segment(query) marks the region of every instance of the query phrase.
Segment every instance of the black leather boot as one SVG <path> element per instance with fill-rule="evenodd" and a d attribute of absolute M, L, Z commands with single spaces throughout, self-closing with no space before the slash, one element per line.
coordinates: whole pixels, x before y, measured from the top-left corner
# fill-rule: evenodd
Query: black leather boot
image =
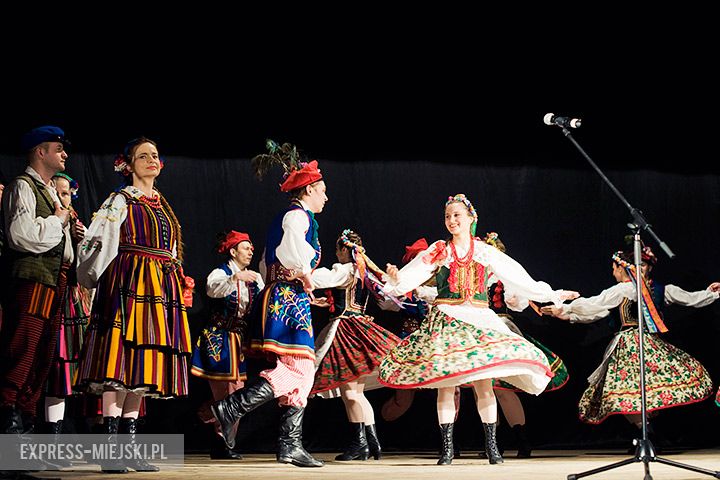
<path fill-rule="evenodd" d="M 0 432 L 4 434 L 23 434 L 23 424 L 21 412 L 13 406 L 5 406 L 0 408 Z"/>
<path fill-rule="evenodd" d="M 213 433 L 213 439 L 210 452 L 210 459 L 217 459 L 242 460 L 243 458 L 241 454 L 234 450 L 228 448 L 223 438 Z"/>
<path fill-rule="evenodd" d="M 118 441 L 117 433 L 118 433 L 120 418 L 118 417 L 103 417 L 103 423 L 104 431 L 107 436 L 107 440 L 110 445 L 117 445 Z M 128 473 L 128 470 L 121 460 L 116 460 L 109 459 L 101 461 L 101 468 L 103 473 L 120 474 Z"/>
<path fill-rule="evenodd" d="M 442 445 L 441 456 L 436 465 L 450 465 L 454 457 L 453 440 L 454 423 L 450 423 L 446 424 L 440 424 Z"/>
<path fill-rule="evenodd" d="M 371 425 L 365 425 L 365 431 L 368 444 L 369 450 L 370 455 L 374 457 L 375 460 L 380 460 L 382 456 L 382 452 L 380 443 L 377 434 L 376 425 L 375 424 Z"/>
<path fill-rule="evenodd" d="M 45 422 L 44 429 L 44 433 L 48 434 L 52 434 L 54 438 L 54 443 L 57 445 L 60 441 L 59 435 L 62 433 L 63 420 L 58 420 L 58 422 Z M 73 466 L 70 461 L 62 459 L 53 459 L 51 463 L 59 468 L 65 468 Z"/>
<path fill-rule="evenodd" d="M 244 415 L 270 400 L 274 399 L 274 393 L 271 385 L 264 377 L 257 377 L 243 388 L 234 392 L 230 395 L 212 405 L 211 409 L 220 426 L 220 431 L 228 448 L 231 449 L 235 447 L 235 437 L 237 430 L 237 423 Z"/>
<path fill-rule="evenodd" d="M 513 432 L 516 440 L 517 446 L 517 458 L 530 458 L 532 450 L 530 443 L 527 436 L 527 430 L 525 424 L 519 424 L 512 427 Z"/>
<path fill-rule="evenodd" d="M 280 431 L 278 442 L 278 452 L 276 458 L 279 463 L 289 463 L 301 467 L 322 467 L 325 462 L 313 458 L 304 448 L 302 444 L 302 425 L 304 413 L 304 408 L 294 407 L 287 407 L 281 418 Z"/>
<path fill-rule="evenodd" d="M 335 460 L 340 461 L 361 460 L 366 461 L 369 457 L 369 448 L 364 423 L 350 423 L 354 431 L 354 438 L 345 452 L 335 457 Z"/>
<path fill-rule="evenodd" d="M 129 445 L 135 445 L 136 443 L 137 426 L 138 420 L 134 418 L 121 418 L 120 423 L 120 429 L 119 433 L 129 435 Z M 144 471 L 156 472 L 160 470 L 158 466 L 150 464 L 143 458 L 133 458 L 131 459 L 125 460 L 125 465 L 130 468 L 131 468 L 137 472 L 146 472 Z"/>
<path fill-rule="evenodd" d="M 490 464 L 498 464 L 504 462 L 497 445 L 496 433 L 497 431 L 497 422 L 493 423 L 483 423 L 485 435 L 485 450 Z"/>

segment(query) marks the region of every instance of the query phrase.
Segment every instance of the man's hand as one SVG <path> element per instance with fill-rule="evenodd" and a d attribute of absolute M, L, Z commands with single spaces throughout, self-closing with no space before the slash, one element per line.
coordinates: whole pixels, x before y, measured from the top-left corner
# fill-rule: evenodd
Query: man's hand
<path fill-rule="evenodd" d="M 235 281 L 248 282 L 258 282 L 260 278 L 260 274 L 254 271 L 250 270 L 243 270 L 235 273 L 233 277 Z"/>
<path fill-rule="evenodd" d="M 70 211 L 64 208 L 59 202 L 55 202 L 54 206 L 55 208 L 54 215 L 58 217 L 61 221 L 64 228 L 68 224 L 70 217 Z"/>
<path fill-rule="evenodd" d="M 388 263 L 386 266 L 386 272 L 388 276 L 392 281 L 393 283 L 397 283 L 398 281 L 398 274 L 399 270 L 398 267 L 392 264 Z"/>
<path fill-rule="evenodd" d="M 78 219 L 71 224 L 70 232 L 73 239 L 77 242 L 82 241 L 86 232 L 86 228 L 82 222 Z"/>

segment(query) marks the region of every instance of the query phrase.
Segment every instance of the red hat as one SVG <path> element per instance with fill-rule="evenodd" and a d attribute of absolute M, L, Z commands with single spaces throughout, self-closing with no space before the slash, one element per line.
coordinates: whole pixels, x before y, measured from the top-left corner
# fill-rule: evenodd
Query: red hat
<path fill-rule="evenodd" d="M 406 252 L 402 259 L 403 263 L 407 263 L 411 261 L 418 254 L 424 250 L 428 249 L 428 244 L 425 238 L 420 238 L 411 245 L 405 247 Z"/>
<path fill-rule="evenodd" d="M 318 164 L 317 160 L 313 160 L 308 163 L 302 164 L 302 168 L 292 171 L 283 182 L 280 187 L 282 192 L 288 192 L 311 184 L 322 179 L 323 178 L 321 172 L 318 168 Z"/>
<path fill-rule="evenodd" d="M 231 230 L 219 244 L 217 249 L 218 253 L 223 254 L 227 254 L 231 248 L 236 246 L 243 241 L 247 241 L 252 243 L 248 234 Z"/>

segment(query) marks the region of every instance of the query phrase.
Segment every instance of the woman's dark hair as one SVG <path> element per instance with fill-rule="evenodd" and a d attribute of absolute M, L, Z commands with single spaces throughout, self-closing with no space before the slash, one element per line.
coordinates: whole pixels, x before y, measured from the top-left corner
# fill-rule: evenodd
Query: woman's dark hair
<path fill-rule="evenodd" d="M 356 233 L 351 231 L 344 237 L 351 242 L 359 246 L 362 246 L 362 239 L 360 235 Z M 344 239 L 342 235 L 337 239 L 336 244 L 338 248 L 350 248 L 344 243 Z"/>

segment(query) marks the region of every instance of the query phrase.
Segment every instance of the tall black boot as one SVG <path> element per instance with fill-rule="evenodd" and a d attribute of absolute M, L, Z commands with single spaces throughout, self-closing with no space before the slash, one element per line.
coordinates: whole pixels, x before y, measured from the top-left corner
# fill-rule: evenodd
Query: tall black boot
<path fill-rule="evenodd" d="M 213 459 L 241 460 L 243 459 L 242 455 L 236 451 L 228 448 L 223 438 L 213 433 L 212 436 L 213 438 L 210 451 L 210 458 Z"/>
<path fill-rule="evenodd" d="M 120 419 L 119 417 L 103 417 L 103 423 L 104 431 L 107 436 L 107 440 L 110 445 L 118 445 L 118 437 L 117 437 Z M 120 474 L 128 473 L 128 470 L 121 460 L 116 460 L 109 459 L 101 461 L 101 468 L 103 473 Z"/>
<path fill-rule="evenodd" d="M 365 431 L 369 449 L 370 456 L 374 456 L 375 460 L 380 460 L 382 456 L 382 452 L 375 424 L 371 425 L 365 425 Z"/>
<path fill-rule="evenodd" d="M 453 437 L 454 423 L 449 423 L 447 424 L 440 424 L 442 447 L 441 456 L 437 463 L 439 465 L 450 465 L 454 456 L 453 441 Z"/>
<path fill-rule="evenodd" d="M 341 461 L 360 460 L 366 461 L 369 457 L 369 449 L 364 423 L 351 423 L 354 432 L 354 436 L 353 440 L 348 447 L 345 452 L 335 457 L 335 460 Z"/>
<path fill-rule="evenodd" d="M 5 406 L 0 408 L 0 432 L 4 434 L 22 434 L 24 429 L 21 412 L 15 406 Z"/>
<path fill-rule="evenodd" d="M 224 399 L 217 402 L 210 407 L 220 426 L 220 431 L 228 448 L 231 449 L 235 447 L 235 435 L 237 431 L 237 423 L 244 415 L 270 400 L 274 399 L 274 393 L 271 385 L 264 377 L 258 377 L 250 382 L 243 388 L 234 392 Z"/>
<path fill-rule="evenodd" d="M 279 463 L 289 463 L 301 467 L 322 467 L 325 462 L 313 458 L 304 448 L 302 444 L 302 425 L 304 413 L 304 408 L 291 406 L 286 409 L 281 418 L 280 431 L 278 442 L 278 452 L 276 458 Z"/>
<path fill-rule="evenodd" d="M 530 458 L 531 456 L 532 448 L 527 436 L 527 430 L 524 424 L 513 425 L 512 429 L 516 440 L 517 446 L 517 458 Z"/>
<path fill-rule="evenodd" d="M 137 424 L 138 420 L 134 418 L 120 418 L 120 434 L 129 434 L 129 445 L 136 445 Z M 150 464 L 143 458 L 133 458 L 131 459 L 125 460 L 125 465 L 130 468 L 131 468 L 137 472 L 143 472 L 147 471 L 156 472 L 160 470 L 158 466 Z"/>
<path fill-rule="evenodd" d="M 62 433 L 63 420 L 59 420 L 56 422 L 45 422 L 44 429 L 44 433 L 52 434 L 54 438 L 54 443 L 57 445 L 60 441 L 59 435 Z M 61 459 L 53 459 L 52 464 L 57 466 L 59 468 L 64 468 L 71 467 L 72 463 L 67 460 Z"/>
<path fill-rule="evenodd" d="M 493 423 L 483 423 L 485 435 L 485 450 L 490 464 L 494 464 L 503 463 L 504 461 L 498 449 L 496 436 L 497 430 L 497 422 Z"/>

